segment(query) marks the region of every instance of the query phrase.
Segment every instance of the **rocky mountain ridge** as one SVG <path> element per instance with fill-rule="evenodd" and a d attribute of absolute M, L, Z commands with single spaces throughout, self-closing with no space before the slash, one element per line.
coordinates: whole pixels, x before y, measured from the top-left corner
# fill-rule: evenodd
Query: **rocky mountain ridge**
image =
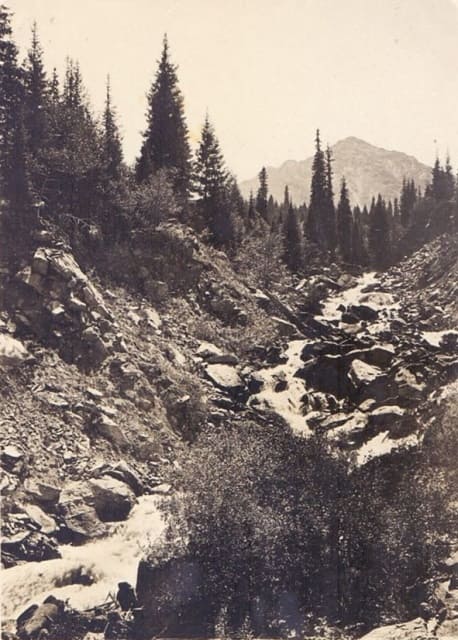
<path fill-rule="evenodd" d="M 399 199 L 403 178 L 414 179 L 416 184 L 423 190 L 431 178 L 431 169 L 411 156 L 401 152 L 382 149 L 355 137 L 349 137 L 339 141 L 331 147 L 333 155 L 334 189 L 337 199 L 342 177 L 345 177 L 349 191 L 350 199 L 353 205 L 369 206 L 372 198 L 379 193 L 387 200 Z M 288 185 L 290 196 L 295 204 L 309 202 L 313 157 L 302 161 L 288 160 L 278 167 L 267 167 L 269 191 L 278 202 L 283 202 L 285 185 Z M 251 191 L 256 194 L 259 185 L 257 176 L 240 184 L 243 196 L 248 197 Z"/>

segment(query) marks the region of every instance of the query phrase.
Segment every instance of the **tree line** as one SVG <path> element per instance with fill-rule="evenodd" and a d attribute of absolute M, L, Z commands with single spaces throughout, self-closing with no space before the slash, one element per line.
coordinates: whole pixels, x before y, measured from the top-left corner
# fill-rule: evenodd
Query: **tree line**
<path fill-rule="evenodd" d="M 448 158 L 444 168 L 437 159 L 430 184 L 423 195 L 411 179 L 404 180 L 399 199 L 387 203 L 379 194 L 368 207 L 352 207 L 345 178 L 341 183 L 336 207 L 333 186 L 332 153 L 329 147 L 323 150 L 319 130 L 316 135 L 309 204 L 293 203 L 286 186 L 283 203 L 277 203 L 269 194 L 267 170 L 263 167 L 259 174 L 259 190 L 246 201 L 242 197 L 235 178 L 227 168 L 215 130 L 207 113 L 196 152 L 192 154 L 176 66 L 172 61 L 166 35 L 157 68 L 147 99 L 146 125 L 139 155 L 133 167 L 127 166 L 123 156 L 122 141 L 108 77 L 104 110 L 100 118 L 95 117 L 86 92 L 80 68 L 76 61 L 67 58 L 64 78 L 59 78 L 55 68 L 50 75 L 46 72 L 36 26 L 32 29 L 31 44 L 24 62 L 20 64 L 11 29 L 11 15 L 6 5 L 0 5 L 0 184 L 6 228 L 28 241 L 39 223 L 45 220 L 64 232 L 74 247 L 109 246 L 128 242 L 135 231 L 152 229 L 163 220 L 175 219 L 193 227 L 214 246 L 225 250 L 231 256 L 237 255 L 261 264 L 264 256 L 281 263 L 295 273 L 306 272 L 308 265 L 338 260 L 351 265 L 386 268 L 414 245 L 429 238 L 430 234 L 446 231 L 456 224 L 457 198 L 456 181 Z"/>

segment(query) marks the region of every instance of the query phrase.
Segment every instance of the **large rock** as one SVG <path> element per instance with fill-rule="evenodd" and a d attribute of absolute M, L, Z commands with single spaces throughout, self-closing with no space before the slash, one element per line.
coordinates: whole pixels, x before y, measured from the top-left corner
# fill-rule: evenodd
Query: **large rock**
<path fill-rule="evenodd" d="M 371 365 L 359 359 L 354 359 L 351 364 L 348 374 L 348 378 L 352 387 L 351 391 L 353 396 L 381 400 L 388 395 L 387 377 L 381 369 L 373 365 Z"/>
<path fill-rule="evenodd" d="M 360 640 L 431 640 L 435 637 L 428 630 L 426 624 L 423 619 L 418 618 L 411 621 L 378 628 L 363 636 Z"/>
<path fill-rule="evenodd" d="M 123 431 L 116 422 L 109 417 L 103 414 L 101 414 L 97 419 L 95 426 L 97 433 L 121 449 L 126 447 L 130 443 Z"/>
<path fill-rule="evenodd" d="M 24 482 L 24 487 L 29 496 L 30 496 L 40 504 L 44 505 L 46 507 L 52 507 L 58 503 L 61 491 L 59 488 L 41 481 L 28 479 Z"/>
<path fill-rule="evenodd" d="M 70 483 L 62 490 L 58 506 L 58 511 L 64 521 L 66 537 L 70 540 L 78 543 L 102 536 L 107 532 L 106 527 L 100 520 L 95 509 L 94 493 L 90 484 L 84 481 L 76 481 Z"/>
<path fill-rule="evenodd" d="M 312 387 L 317 390 L 332 394 L 338 398 L 342 398 L 346 396 L 348 389 L 348 380 L 346 376 L 347 368 L 346 360 L 340 355 L 330 355 L 326 354 L 320 356 L 309 362 L 296 373 L 296 376 L 304 379 L 308 386 Z"/>
<path fill-rule="evenodd" d="M 34 605 L 30 607 L 20 615 L 17 621 L 17 632 L 20 639 L 25 640 L 40 638 L 45 637 L 42 633 L 51 629 L 53 624 L 57 622 L 62 615 L 64 611 L 65 606 L 63 601 L 58 600 L 50 595 L 40 606 Z"/>
<path fill-rule="evenodd" d="M 11 367 L 15 367 L 20 365 L 27 361 L 31 357 L 29 353 L 22 343 L 8 334 L 0 333 L 0 366 Z"/>
<path fill-rule="evenodd" d="M 109 476 L 104 476 L 98 479 L 92 479 L 90 482 L 94 497 L 94 504 L 97 515 L 103 521 L 116 521 L 123 520 L 127 517 L 136 501 L 135 494 L 128 485 L 121 481 Z"/>
<path fill-rule="evenodd" d="M 356 316 L 359 320 L 370 321 L 375 321 L 378 317 L 378 310 L 373 306 L 369 304 L 361 304 L 357 305 L 351 305 L 347 310 L 351 315 Z"/>
<path fill-rule="evenodd" d="M 102 464 L 93 469 L 92 474 L 94 478 L 99 478 L 103 476 L 110 476 L 128 485 L 137 496 L 142 494 L 144 490 L 144 486 L 143 483 L 135 471 L 123 460 L 122 460 L 114 464 Z"/>
<path fill-rule="evenodd" d="M 8 567 L 19 561 L 38 562 L 46 560 L 61 558 L 61 556 L 56 542 L 43 533 L 36 531 L 26 530 L 12 536 L 2 538 L 2 559 Z"/>
<path fill-rule="evenodd" d="M 231 394 L 242 392 L 244 388 L 243 382 L 235 368 L 231 366 L 223 364 L 209 364 L 205 369 L 205 373 L 208 379 L 217 387 Z"/>

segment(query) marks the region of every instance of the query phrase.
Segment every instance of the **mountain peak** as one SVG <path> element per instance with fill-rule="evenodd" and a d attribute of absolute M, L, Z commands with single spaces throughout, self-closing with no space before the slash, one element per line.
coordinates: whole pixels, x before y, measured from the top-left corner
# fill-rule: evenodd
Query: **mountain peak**
<path fill-rule="evenodd" d="M 334 184 L 336 193 L 341 180 L 345 176 L 352 204 L 361 206 L 370 204 L 371 199 L 379 193 L 387 200 L 393 200 L 399 196 L 404 178 L 414 179 L 417 185 L 423 189 L 430 182 L 431 169 L 413 157 L 401 152 L 387 150 L 369 143 L 355 136 L 351 136 L 341 139 L 331 147 L 333 154 Z M 287 184 L 292 198 L 296 205 L 309 200 L 311 175 L 313 157 L 301 161 L 287 160 L 279 167 L 268 167 L 269 191 L 278 202 L 283 199 L 284 188 Z M 258 182 L 256 177 L 241 183 L 242 192 L 246 197 L 252 189 L 256 193 Z"/>

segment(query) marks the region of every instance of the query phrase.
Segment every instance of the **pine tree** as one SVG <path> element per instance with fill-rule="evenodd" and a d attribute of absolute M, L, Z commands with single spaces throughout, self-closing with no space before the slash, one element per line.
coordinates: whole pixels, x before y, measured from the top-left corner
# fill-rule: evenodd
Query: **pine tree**
<path fill-rule="evenodd" d="M 363 221 L 364 215 L 358 206 L 354 208 L 353 215 L 352 238 L 352 256 L 351 263 L 363 266 L 367 264 L 367 253 L 364 241 L 364 228 Z"/>
<path fill-rule="evenodd" d="M 331 150 L 328 144 L 326 151 L 326 202 L 325 221 L 324 219 L 325 227 L 324 232 L 327 248 L 332 252 L 335 250 L 337 241 L 336 232 L 336 212 L 334 202 L 334 197 L 332 177 L 333 176 L 332 165 L 333 159 Z"/>
<path fill-rule="evenodd" d="M 1 192 L 8 202 L 12 225 L 16 224 L 24 231 L 26 227 L 32 198 L 30 188 L 25 126 L 23 74 L 17 63 L 17 49 L 12 39 L 11 16 L 9 11 L 4 5 L 0 5 L 0 182 Z"/>
<path fill-rule="evenodd" d="M 310 202 L 306 227 L 307 236 L 313 241 L 323 248 L 327 248 L 326 229 L 325 221 L 327 216 L 329 202 L 328 181 L 328 173 L 324 154 L 321 148 L 320 135 L 319 129 L 317 130 L 315 143 L 316 147 L 312 168 L 311 193 Z"/>
<path fill-rule="evenodd" d="M 296 272 L 301 268 L 303 260 L 302 243 L 302 238 L 296 212 L 291 202 L 289 204 L 287 216 L 283 228 L 283 259 L 292 271 Z"/>
<path fill-rule="evenodd" d="M 251 190 L 248 203 L 247 220 L 247 226 L 249 229 L 253 229 L 255 225 L 256 221 L 256 212 L 254 202 L 253 192 Z"/>
<path fill-rule="evenodd" d="M 268 195 L 268 185 L 267 172 L 265 167 L 262 168 L 258 176 L 259 180 L 259 186 L 256 199 L 256 208 L 260 215 L 267 221 Z"/>
<path fill-rule="evenodd" d="M 122 168 L 123 158 L 121 139 L 116 120 L 116 113 L 112 105 L 110 79 L 108 75 L 107 80 L 105 106 L 103 117 L 102 148 L 103 158 L 103 165 L 107 175 L 110 179 L 115 180 L 119 179 Z"/>
<path fill-rule="evenodd" d="M 375 267 L 381 269 L 385 268 L 390 264 L 391 256 L 390 222 L 388 218 L 386 203 L 383 200 L 380 193 L 370 214 L 368 238 L 369 244 L 369 256 L 372 263 Z"/>
<path fill-rule="evenodd" d="M 401 224 L 405 229 L 409 227 L 412 221 L 411 219 L 411 215 L 417 200 L 417 191 L 414 180 L 407 180 L 404 178 L 403 180 L 400 198 L 400 203 L 399 208 Z"/>
<path fill-rule="evenodd" d="M 443 177 L 443 200 L 449 201 L 453 199 L 455 191 L 455 180 L 449 156 L 447 155 L 444 174 Z"/>
<path fill-rule="evenodd" d="M 217 246 L 233 247 L 235 233 L 234 224 L 234 209 L 240 206 L 240 202 L 236 202 L 239 196 L 238 187 L 235 191 L 234 180 L 230 180 L 215 132 L 207 114 L 202 130 L 195 166 L 195 174 L 194 179 L 196 191 L 200 198 L 198 204 L 206 225 L 210 231 L 213 243 Z"/>
<path fill-rule="evenodd" d="M 88 230 L 93 221 L 97 221 L 100 202 L 100 179 L 102 172 L 102 146 L 101 135 L 92 115 L 85 93 L 79 65 L 68 58 L 62 95 L 59 100 L 51 109 L 56 121 L 53 127 L 53 148 L 48 161 L 48 180 L 45 195 L 48 202 L 48 209 L 57 220 L 62 216 L 72 225 L 68 232 L 73 233 L 78 225 L 82 224 Z"/>
<path fill-rule="evenodd" d="M 200 142 L 198 148 L 195 166 L 194 179 L 196 192 L 204 203 L 211 200 L 216 192 L 227 187 L 228 174 L 225 168 L 223 157 L 220 148 L 218 140 L 215 134 L 214 129 L 207 114 L 202 130 Z"/>
<path fill-rule="evenodd" d="M 348 188 L 347 188 L 345 179 L 343 177 L 341 187 L 340 198 L 337 209 L 337 243 L 341 257 L 346 262 L 351 262 L 353 254 L 352 240 L 353 224 L 353 217 L 349 199 Z"/>
<path fill-rule="evenodd" d="M 167 36 L 164 36 L 163 48 L 154 82 L 148 96 L 147 128 L 144 134 L 140 156 L 137 162 L 136 170 L 137 180 L 141 182 L 147 180 L 151 174 L 161 169 L 172 171 L 175 188 L 182 197 L 187 197 L 190 186 L 191 164 L 191 153 L 188 138 L 188 132 L 184 114 L 184 104 L 182 95 L 178 86 L 177 69 L 170 59 Z"/>
<path fill-rule="evenodd" d="M 109 243 L 119 240 L 122 236 L 126 226 L 123 218 L 121 202 L 125 188 L 123 177 L 124 173 L 123 156 L 120 132 L 117 124 L 116 113 L 112 103 L 110 81 L 109 75 L 107 78 L 105 106 L 102 121 L 101 150 L 101 166 L 100 179 L 101 199 L 98 216 L 99 222 L 104 240 Z"/>
<path fill-rule="evenodd" d="M 49 129 L 48 116 L 49 88 L 43 62 L 43 52 L 38 39 L 37 27 L 35 22 L 32 31 L 32 40 L 31 47 L 28 52 L 24 76 L 25 88 L 25 102 L 26 124 L 28 132 L 28 145 L 32 154 L 36 156 L 47 146 Z"/>

